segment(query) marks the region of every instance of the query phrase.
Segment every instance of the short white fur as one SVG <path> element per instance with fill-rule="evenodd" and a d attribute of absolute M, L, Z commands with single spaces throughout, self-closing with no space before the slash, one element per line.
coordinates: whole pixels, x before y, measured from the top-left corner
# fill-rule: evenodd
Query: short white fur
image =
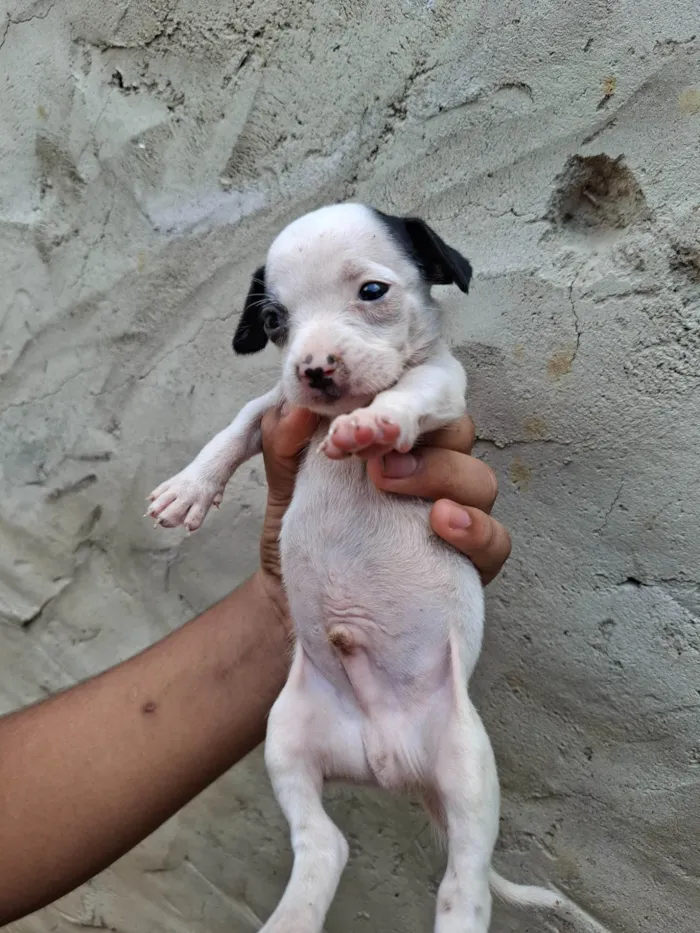
<path fill-rule="evenodd" d="M 351 453 L 375 443 L 406 452 L 423 433 L 451 423 L 465 412 L 466 376 L 441 336 L 441 314 L 420 269 L 376 213 L 364 206 L 348 204 L 322 208 L 290 224 L 271 245 L 265 268 L 266 295 L 289 314 L 280 381 L 269 393 L 247 404 L 229 426 L 210 441 L 188 467 L 154 491 L 148 513 L 165 527 L 199 528 L 211 504 L 218 505 L 235 468 L 261 450 L 261 420 L 266 411 L 287 401 L 316 411 L 323 416 L 319 433 L 303 461 L 281 534 L 282 571 L 297 639 L 288 680 L 270 714 L 265 759 L 274 791 L 290 825 L 295 862 L 285 893 L 262 933 L 320 933 L 348 856 L 347 841 L 322 808 L 323 781 L 337 779 L 420 793 L 448 841 L 448 865 L 437 896 L 435 933 L 487 933 L 491 914 L 491 890 L 514 904 L 553 909 L 558 915 L 600 932 L 605 929 L 559 892 L 507 882 L 490 868 L 499 823 L 499 786 L 491 743 L 466 688 L 482 647 L 483 590 L 473 565 L 430 534 L 426 503 L 380 493 L 367 478 L 364 462 Z M 306 382 L 305 368 L 326 367 L 340 388 L 336 398 Z M 390 285 L 380 302 L 359 301 L 358 288 L 368 280 Z"/>

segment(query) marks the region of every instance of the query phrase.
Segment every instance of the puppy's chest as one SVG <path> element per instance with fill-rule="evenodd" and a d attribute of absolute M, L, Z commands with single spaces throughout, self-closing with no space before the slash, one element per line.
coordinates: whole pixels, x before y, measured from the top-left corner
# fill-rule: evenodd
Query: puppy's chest
<path fill-rule="evenodd" d="M 426 520 L 429 508 L 425 503 L 380 493 L 368 477 L 365 462 L 354 456 L 341 461 L 332 461 L 313 449 L 303 464 L 298 477 L 293 500 L 284 518 L 281 535 L 281 545 L 284 572 L 294 573 L 305 563 L 317 568 L 329 566 L 339 569 L 338 560 L 346 575 L 360 569 L 371 576 L 381 573 L 383 568 L 395 565 L 397 556 L 406 556 L 417 549 L 427 547 L 429 525 Z"/>
<path fill-rule="evenodd" d="M 285 517 L 281 537 L 282 571 L 296 627 L 305 642 L 327 643 L 327 632 L 337 623 L 351 626 L 357 632 L 362 631 L 367 647 L 413 653 L 435 623 L 439 625 L 445 593 L 455 585 L 442 550 L 432 538 L 428 518 L 429 504 L 378 492 L 366 474 L 365 462 L 353 457 L 336 463 L 312 452 L 301 471 L 293 501 Z M 406 636 L 413 631 L 414 638 L 404 638 L 400 649 L 393 639 L 399 634 Z"/>

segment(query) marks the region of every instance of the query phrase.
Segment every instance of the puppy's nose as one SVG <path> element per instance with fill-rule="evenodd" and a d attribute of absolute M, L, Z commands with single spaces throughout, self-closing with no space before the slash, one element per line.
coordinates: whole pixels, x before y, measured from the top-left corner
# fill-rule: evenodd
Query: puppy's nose
<path fill-rule="evenodd" d="M 322 367 L 310 368 L 312 367 L 307 367 L 304 371 L 304 375 L 312 388 L 323 388 L 324 385 L 329 376 L 327 376 Z"/>
<path fill-rule="evenodd" d="M 306 380 L 312 389 L 322 389 L 327 387 L 333 383 L 333 376 L 336 371 L 338 363 L 337 357 L 332 354 L 322 357 L 308 354 L 297 367 L 298 378 Z"/>

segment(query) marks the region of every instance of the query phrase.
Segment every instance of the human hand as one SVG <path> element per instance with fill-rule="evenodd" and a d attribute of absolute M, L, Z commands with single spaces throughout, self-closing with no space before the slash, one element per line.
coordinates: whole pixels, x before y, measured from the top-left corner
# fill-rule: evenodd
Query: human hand
<path fill-rule="evenodd" d="M 275 409 L 268 411 L 262 421 L 262 438 L 263 456 L 268 486 L 267 502 L 260 542 L 260 567 L 257 574 L 264 591 L 285 624 L 289 625 L 286 600 L 281 575 L 279 549 L 279 538 L 283 517 L 291 501 L 302 452 L 306 449 L 318 425 L 318 416 L 306 409 L 285 407 L 281 410 Z"/>
<path fill-rule="evenodd" d="M 475 437 L 474 424 L 467 415 L 452 425 L 424 436 L 419 446 L 408 454 L 389 453 L 383 458 L 368 459 L 368 474 L 378 488 L 392 493 L 414 496 L 435 501 L 430 517 L 433 531 L 472 560 L 486 585 L 498 574 L 510 554 L 511 542 L 507 530 L 490 515 L 498 491 L 496 478 L 491 468 L 471 455 Z M 261 541 L 261 565 L 259 574 L 266 592 L 280 613 L 286 615 L 286 604 L 281 579 L 278 543 L 282 519 L 291 500 L 301 454 L 308 444 L 318 425 L 318 416 L 306 410 L 293 408 L 281 413 L 275 410 L 268 412 L 262 422 L 263 452 L 268 483 L 268 499 Z"/>
<path fill-rule="evenodd" d="M 469 558 L 479 572 L 485 586 L 496 577 L 509 557 L 511 550 L 511 539 L 506 529 L 490 514 L 498 494 L 498 483 L 495 473 L 487 464 L 471 455 L 475 439 L 475 428 L 470 416 L 464 415 L 461 419 L 444 428 L 424 436 L 414 450 L 407 454 L 392 453 L 368 462 L 368 474 L 378 488 L 391 493 L 415 496 L 434 502 L 429 518 L 434 532 Z"/>

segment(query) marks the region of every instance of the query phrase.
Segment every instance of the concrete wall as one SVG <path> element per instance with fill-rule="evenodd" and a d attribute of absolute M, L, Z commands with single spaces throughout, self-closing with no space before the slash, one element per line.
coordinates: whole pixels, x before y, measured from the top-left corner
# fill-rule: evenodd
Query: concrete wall
<path fill-rule="evenodd" d="M 496 2 L 264 0 L 34 1 L 7 0 L 0 26 L 0 372 L 2 517 L 0 521 L 0 707 L 6 711 L 133 654 L 218 598 L 253 570 L 264 486 L 259 462 L 241 470 L 222 510 L 195 537 L 155 530 L 141 518 L 145 493 L 181 466 L 250 396 L 272 383 L 276 356 L 234 361 L 229 345 L 249 275 L 275 231 L 295 215 L 324 202 L 352 197 L 394 212 L 420 212 L 473 260 L 477 277 L 472 296 L 448 295 L 484 456 L 501 478 L 498 514 L 513 532 L 514 554 L 489 596 L 488 637 L 474 688 L 495 744 L 505 793 L 498 865 L 514 877 L 553 881 L 598 915 L 611 931 L 697 933 L 700 904 L 699 452 L 700 448 L 700 22 L 696 0 L 500 0 Z M 24 933 L 94 927 L 137 933 L 248 933 L 274 907 L 290 867 L 287 834 L 255 754 L 117 866 L 59 904 L 15 926 Z M 419 807 L 377 794 L 331 791 L 329 808 L 352 842 L 352 861 L 327 925 L 329 933 L 428 931 L 442 861 Z M 493 930 L 524 933 L 544 928 L 533 916 L 499 911 Z"/>

